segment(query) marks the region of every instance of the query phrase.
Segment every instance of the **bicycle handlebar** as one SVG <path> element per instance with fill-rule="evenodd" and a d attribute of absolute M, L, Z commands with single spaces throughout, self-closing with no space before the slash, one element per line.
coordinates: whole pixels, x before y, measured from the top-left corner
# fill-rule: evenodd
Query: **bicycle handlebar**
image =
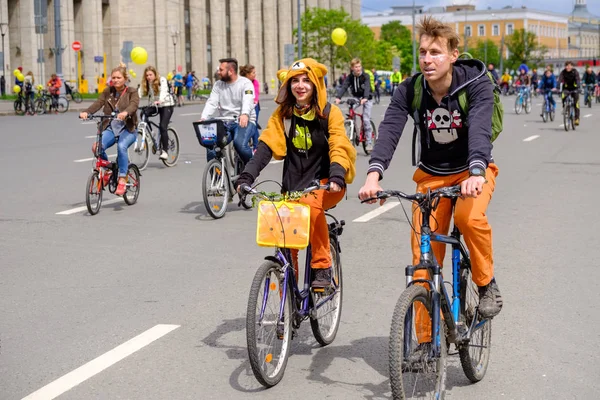
<path fill-rule="evenodd" d="M 90 114 L 87 116 L 87 120 L 98 120 L 111 119 L 115 119 L 117 118 L 117 114 L 114 112 L 109 115 L 96 115 Z"/>
<path fill-rule="evenodd" d="M 376 197 L 371 198 L 361 201 L 361 203 L 381 199 L 386 199 L 390 197 L 394 197 L 407 200 L 420 202 L 424 200 L 428 200 L 431 201 L 437 198 L 444 197 L 450 198 L 461 197 L 461 188 L 459 184 L 454 186 L 444 187 L 424 193 L 417 193 L 410 195 L 408 195 L 401 191 L 391 190 L 386 190 L 378 192 Z"/>
<path fill-rule="evenodd" d="M 259 192 L 255 189 L 248 185 L 244 184 L 240 188 L 243 194 L 251 194 L 260 197 L 265 200 L 273 200 L 265 195 Z M 303 194 L 307 194 L 312 192 L 316 190 L 325 190 L 329 191 L 330 187 L 329 183 L 322 185 L 316 180 L 313 185 L 306 188 L 302 191 Z"/>

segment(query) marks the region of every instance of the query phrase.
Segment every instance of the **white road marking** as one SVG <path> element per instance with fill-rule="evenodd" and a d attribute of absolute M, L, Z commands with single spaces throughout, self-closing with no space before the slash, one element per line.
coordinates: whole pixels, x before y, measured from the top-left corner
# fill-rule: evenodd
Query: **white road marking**
<path fill-rule="evenodd" d="M 83 159 L 75 160 L 73 162 L 79 163 L 84 162 L 86 162 L 94 160 L 94 158 L 87 158 Z M 107 156 L 110 158 L 111 157 L 116 157 L 116 154 L 112 154 Z"/>
<path fill-rule="evenodd" d="M 535 135 L 528 137 L 522 140 L 525 142 L 533 141 L 534 140 L 540 137 L 540 135 Z"/>
<path fill-rule="evenodd" d="M 592 114 L 588 114 L 583 116 L 584 118 L 588 118 L 592 116 Z"/>
<path fill-rule="evenodd" d="M 564 127 L 564 124 L 560 124 L 559 127 Z"/>
<path fill-rule="evenodd" d="M 91 135 L 89 136 L 84 137 L 87 139 L 96 138 L 96 135 Z"/>
<path fill-rule="evenodd" d="M 106 369 L 174 330 L 180 327 L 180 325 L 171 325 L 161 324 L 155 326 L 104 354 L 87 363 L 52 382 L 22 399 L 23 400 L 50 400 L 57 397 L 90 378 Z"/>
<path fill-rule="evenodd" d="M 95 124 L 97 123 L 94 121 L 87 121 L 85 122 L 81 122 L 82 125 Z"/>
<path fill-rule="evenodd" d="M 56 213 L 56 215 L 70 215 L 88 210 L 86 206 L 81 206 L 83 207 L 79 207 L 59 212 Z M 108 200 L 104 200 L 102 201 L 102 205 L 107 205 L 117 203 L 123 201 L 121 197 L 113 199 Z"/>
<path fill-rule="evenodd" d="M 281 163 L 285 160 L 273 160 L 268 164 L 276 164 Z"/>
<path fill-rule="evenodd" d="M 367 222 L 376 217 L 394 208 L 400 204 L 399 202 L 389 202 L 389 201 L 382 206 L 381 206 L 373 210 L 354 220 L 352 221 L 355 222 Z"/>
<path fill-rule="evenodd" d="M 180 116 L 188 116 L 201 115 L 201 113 L 183 113 L 185 114 L 180 114 Z"/>

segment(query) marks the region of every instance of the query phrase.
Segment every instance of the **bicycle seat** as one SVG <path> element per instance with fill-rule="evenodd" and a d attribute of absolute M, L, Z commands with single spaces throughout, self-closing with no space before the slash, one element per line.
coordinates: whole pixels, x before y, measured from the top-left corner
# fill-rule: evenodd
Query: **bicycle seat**
<path fill-rule="evenodd" d="M 324 210 L 326 212 L 335 208 L 336 208 L 337 205 L 333 205 L 333 206 L 329 208 Z"/>

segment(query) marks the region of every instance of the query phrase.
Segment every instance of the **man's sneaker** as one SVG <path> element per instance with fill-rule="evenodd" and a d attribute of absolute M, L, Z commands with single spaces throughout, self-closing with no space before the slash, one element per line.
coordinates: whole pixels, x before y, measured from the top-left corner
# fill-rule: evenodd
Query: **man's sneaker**
<path fill-rule="evenodd" d="M 366 146 L 366 151 L 369 152 L 373 150 L 373 144 L 369 142 L 368 142 Z"/>
<path fill-rule="evenodd" d="M 578 127 L 580 122 L 579 119 L 575 119 L 574 124 L 575 122 L 576 127 L 577 125 Z"/>
<path fill-rule="evenodd" d="M 479 288 L 479 308 L 478 306 L 479 314 L 484 318 L 491 318 L 499 314 L 503 304 L 503 301 L 498 287 L 494 278 L 488 285 Z"/>
<path fill-rule="evenodd" d="M 165 151 L 163 149 L 159 157 L 162 160 L 167 160 L 168 158 L 168 153 Z"/>
<path fill-rule="evenodd" d="M 331 284 L 331 268 L 327 268 L 325 269 L 312 269 L 312 276 L 313 278 L 311 287 L 315 288 L 328 288 Z"/>

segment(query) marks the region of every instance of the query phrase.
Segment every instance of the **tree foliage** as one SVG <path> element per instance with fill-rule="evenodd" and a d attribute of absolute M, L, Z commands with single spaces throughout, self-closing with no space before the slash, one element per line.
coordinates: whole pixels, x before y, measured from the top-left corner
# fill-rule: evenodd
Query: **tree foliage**
<path fill-rule="evenodd" d="M 479 40 L 473 44 L 469 42 L 468 51 L 473 57 L 482 61 L 487 64 L 491 63 L 498 67 L 500 59 L 500 50 L 498 45 L 493 41 L 489 39 L 485 40 Z"/>
<path fill-rule="evenodd" d="M 547 51 L 546 47 L 538 44 L 537 37 L 533 32 L 529 32 L 524 29 L 514 30 L 513 34 L 506 38 L 505 42 L 510 54 L 506 64 L 507 68 L 516 69 L 522 64 L 526 64 L 531 68 L 540 65 L 542 65 L 544 56 Z"/>
<path fill-rule="evenodd" d="M 349 63 L 352 58 L 356 57 L 360 58 L 365 68 L 371 68 L 375 65 L 376 57 L 374 34 L 369 27 L 357 20 L 353 20 L 348 13 L 341 9 L 308 8 L 301 18 L 303 46 L 303 57 L 311 57 L 330 66 L 334 70 L 330 72 L 334 78 L 336 69 L 349 72 Z M 346 31 L 348 39 L 345 46 L 337 46 L 332 42 L 331 33 L 336 28 L 342 28 Z M 297 42 L 297 30 L 294 30 L 294 37 Z M 296 41 L 296 49 L 298 44 Z"/>
<path fill-rule="evenodd" d="M 388 43 L 390 49 L 396 49 L 396 54 L 388 54 L 388 60 L 382 57 L 377 60 L 383 62 L 380 64 L 376 64 L 378 69 L 392 70 L 392 58 L 396 56 L 400 57 L 400 69 L 403 76 L 410 74 L 413 62 L 412 51 L 412 36 L 410 30 L 404 26 L 398 21 L 391 21 L 381 26 L 381 30 L 380 39 L 378 44 L 377 55 L 384 50 L 381 49 L 388 48 Z"/>

